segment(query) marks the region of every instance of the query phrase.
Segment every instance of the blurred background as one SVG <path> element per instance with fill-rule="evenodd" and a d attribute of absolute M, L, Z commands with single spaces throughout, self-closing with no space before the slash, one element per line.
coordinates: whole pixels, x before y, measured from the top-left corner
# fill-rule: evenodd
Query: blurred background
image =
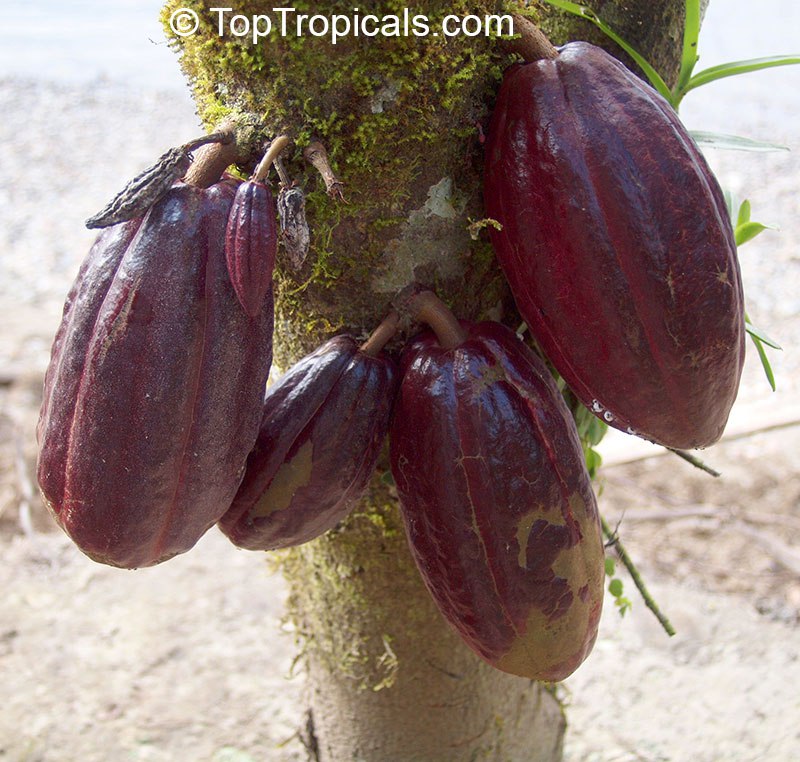
<path fill-rule="evenodd" d="M 130 573 L 97 566 L 82 556 L 55 528 L 39 503 L 33 479 L 34 431 L 44 369 L 67 290 L 94 236 L 82 224 L 128 180 L 167 149 L 202 132 L 175 55 L 164 42 L 156 0 L 119 0 L 115 3 L 38 1 L 5 3 L 0 31 L 0 556 L 0 675 L 0 760 L 212 760 L 219 762 L 305 759 L 294 729 L 302 722 L 302 677 L 291 678 L 293 637 L 281 623 L 285 589 L 260 555 L 236 551 L 213 531 L 193 551 L 161 567 Z M 701 475 L 687 464 L 624 435 L 611 435 L 602 447 L 601 510 L 614 523 L 679 633 L 671 640 L 658 630 L 626 576 L 621 575 L 634 609 L 621 619 L 609 598 L 596 653 L 560 691 L 570 703 L 567 760 L 787 760 L 800 758 L 797 688 L 800 674 L 800 488 L 795 452 L 800 444 L 800 89 L 800 67 L 786 67 L 719 81 L 688 94 L 680 112 L 690 129 L 731 133 L 789 146 L 792 152 L 756 153 L 710 150 L 707 155 L 723 186 L 752 204 L 754 220 L 776 225 L 740 250 L 747 302 L 752 321 L 785 347 L 770 353 L 779 391 L 771 392 L 752 346 L 726 440 L 702 455 L 725 474 L 720 481 Z M 794 0 L 711 0 L 700 41 L 701 68 L 732 60 L 800 52 L 800 4 Z"/>

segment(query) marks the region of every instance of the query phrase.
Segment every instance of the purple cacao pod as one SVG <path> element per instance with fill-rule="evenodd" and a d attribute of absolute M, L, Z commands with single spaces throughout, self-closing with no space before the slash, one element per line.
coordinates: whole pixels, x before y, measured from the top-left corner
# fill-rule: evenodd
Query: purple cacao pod
<path fill-rule="evenodd" d="M 256 317 L 264 306 L 266 294 L 272 289 L 272 279 L 277 247 L 277 231 L 275 203 L 270 190 L 264 183 L 252 180 L 241 184 L 237 190 L 230 213 L 226 233 L 226 258 L 229 276 L 240 303 L 250 317 Z"/>
<path fill-rule="evenodd" d="M 344 518 L 362 493 L 375 467 L 387 430 L 397 382 L 394 362 L 383 351 L 374 356 L 361 352 L 354 338 L 338 335 L 298 362 L 267 391 L 261 427 L 256 444 L 248 459 L 244 478 L 230 509 L 219 522 L 220 529 L 238 546 L 253 550 L 268 550 L 302 544 L 322 534 Z"/>
<path fill-rule="evenodd" d="M 738 390 L 744 356 L 744 314 L 740 271 L 730 222 L 720 187 L 693 141 L 667 102 L 603 50 L 582 41 L 561 47 L 558 57 L 511 67 L 505 75 L 492 118 L 486 152 L 484 197 L 487 215 L 501 223 L 502 230 L 491 230 L 492 242 L 520 312 L 544 352 L 582 403 L 613 426 L 676 449 L 711 445 L 721 436 Z"/>
<path fill-rule="evenodd" d="M 255 319 L 247 316 L 239 304 L 225 270 L 225 227 L 237 184 L 227 179 L 206 190 L 178 183 L 141 218 L 109 228 L 98 236 L 69 295 L 45 380 L 44 400 L 38 427 L 38 482 L 50 511 L 83 552 L 99 562 L 130 568 L 153 565 L 191 548 L 230 505 L 258 430 L 262 398 L 272 355 L 272 293 L 265 295 L 265 307 Z"/>
<path fill-rule="evenodd" d="M 432 332 L 424 332 L 407 347 L 401 359 L 402 380 L 390 431 L 391 468 L 397 487 L 411 550 L 427 587 L 445 618 L 479 656 L 500 670 L 533 679 L 553 681 L 565 678 L 581 664 L 594 644 L 603 601 L 604 553 L 598 513 L 574 422 L 544 363 L 511 332 L 499 323 L 462 324 L 469 336 L 453 349 L 442 349 Z"/>

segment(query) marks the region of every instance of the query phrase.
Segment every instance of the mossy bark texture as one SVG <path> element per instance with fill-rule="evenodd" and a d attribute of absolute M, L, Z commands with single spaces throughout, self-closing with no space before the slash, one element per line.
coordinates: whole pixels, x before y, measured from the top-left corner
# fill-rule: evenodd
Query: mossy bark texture
<path fill-rule="evenodd" d="M 193 36 L 171 36 L 193 90 L 200 114 L 209 127 L 230 119 L 237 125 L 242 172 L 248 172 L 265 141 L 285 132 L 295 143 L 285 158 L 288 175 L 305 190 L 312 249 L 300 270 L 279 254 L 276 276 L 276 363 L 284 367 L 338 331 L 365 337 L 387 311 L 392 295 L 413 279 L 434 287 L 460 318 L 515 321 L 514 306 L 485 237 L 472 234 L 483 216 L 481 197 L 482 132 L 504 67 L 511 61 L 495 40 L 482 37 L 346 36 L 331 45 L 330 38 L 274 33 L 254 44 L 251 36 L 233 36 L 229 24 L 232 14 L 276 16 L 273 1 L 243 0 L 224 19 L 220 37 L 218 4 L 205 0 L 169 0 L 163 9 L 164 22 L 181 6 L 195 10 L 201 23 Z M 393 762 L 465 760 L 555 760 L 560 758 L 566 720 L 553 693 L 543 686 L 490 669 L 463 645 L 436 611 L 419 578 L 407 549 L 393 491 L 380 469 L 367 496 L 345 524 L 316 541 L 288 553 L 284 568 L 292 590 L 292 616 L 302 637 L 309 689 L 309 721 L 304 733 L 311 758 L 328 762 Z M 588 3 L 670 76 L 677 72 L 683 0 L 599 0 Z M 304 1 L 295 4 L 296 13 L 323 14 L 404 14 L 402 2 L 323 2 L 312 5 Z M 490 0 L 444 2 L 425 0 L 411 11 L 426 14 L 434 30 L 446 14 L 492 14 L 505 10 Z M 602 45 L 593 28 L 546 7 L 536 16 L 556 44 L 589 36 Z M 303 159 L 303 149 L 314 139 L 325 145 L 347 201 L 328 195 L 321 177 Z"/>

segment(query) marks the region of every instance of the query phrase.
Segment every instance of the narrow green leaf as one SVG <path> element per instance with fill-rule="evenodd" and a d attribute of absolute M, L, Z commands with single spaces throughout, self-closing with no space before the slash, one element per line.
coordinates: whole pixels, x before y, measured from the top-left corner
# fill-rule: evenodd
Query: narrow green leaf
<path fill-rule="evenodd" d="M 776 391 L 776 385 L 774 373 L 764 348 L 764 343 L 761 338 L 753 333 L 754 327 L 745 311 L 745 323 L 746 329 L 752 340 L 756 348 L 760 360 L 769 384 L 773 392 Z M 762 333 L 756 329 L 759 334 Z"/>
<path fill-rule="evenodd" d="M 697 144 L 719 149 L 737 150 L 753 152 L 765 152 L 790 151 L 789 147 L 775 143 L 755 140 L 740 136 L 702 131 L 690 131 L 691 135 Z"/>
<path fill-rule="evenodd" d="M 545 0 L 551 5 L 567 12 L 585 19 L 596 25 L 600 29 L 611 39 L 627 52 L 645 74 L 653 87 L 674 107 L 673 95 L 662 78 L 649 62 L 635 49 L 598 17 L 596 13 L 589 8 L 567 0 Z"/>
<path fill-rule="evenodd" d="M 614 557 L 605 557 L 605 572 L 606 576 L 613 577 L 615 571 L 616 565 Z"/>
<path fill-rule="evenodd" d="M 782 351 L 782 347 L 777 342 L 751 323 L 748 320 L 745 325 L 747 333 L 761 342 L 774 349 Z"/>
<path fill-rule="evenodd" d="M 794 55 L 782 55 L 732 62 L 708 68 L 693 76 L 686 85 L 683 94 L 698 87 L 723 78 L 779 66 L 800 64 L 800 56 Z"/>
<path fill-rule="evenodd" d="M 751 240 L 765 230 L 769 229 L 773 230 L 778 229 L 774 226 L 768 225 L 756 222 L 748 222 L 736 226 L 734 232 L 736 246 L 738 247 Z"/>
<path fill-rule="evenodd" d="M 756 348 L 763 368 L 768 381 L 773 392 L 776 391 L 776 384 L 774 374 L 763 346 L 762 342 L 756 338 L 751 336 Z"/>
<path fill-rule="evenodd" d="M 686 0 L 685 7 L 685 17 L 682 55 L 679 75 L 673 93 L 685 92 L 685 88 L 690 79 L 698 58 L 697 47 L 700 28 L 700 5 L 699 0 Z"/>
<path fill-rule="evenodd" d="M 745 199 L 740 206 L 738 213 L 736 224 L 737 228 L 749 222 L 751 217 L 751 204 L 749 200 Z"/>

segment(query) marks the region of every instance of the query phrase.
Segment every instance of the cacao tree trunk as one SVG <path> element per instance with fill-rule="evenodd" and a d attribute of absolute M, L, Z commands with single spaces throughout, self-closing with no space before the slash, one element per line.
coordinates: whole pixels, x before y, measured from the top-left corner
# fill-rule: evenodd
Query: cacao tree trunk
<path fill-rule="evenodd" d="M 171 38 L 192 86 L 201 117 L 211 126 L 226 118 L 236 124 L 242 169 L 248 171 L 264 140 L 286 132 L 297 145 L 286 161 L 288 174 L 305 189 L 312 242 L 308 258 L 298 271 L 280 251 L 276 276 L 275 363 L 284 368 L 334 333 L 348 331 L 364 337 L 386 313 L 392 295 L 414 278 L 433 286 L 461 319 L 499 319 L 515 326 L 513 303 L 484 236 L 470 236 L 470 222 L 482 219 L 480 129 L 485 126 L 501 70 L 510 60 L 495 43 L 482 37 L 343 37 L 334 46 L 324 37 L 275 35 L 254 45 L 250 37 L 234 36 L 210 0 L 168 0 L 163 11 L 164 22 L 181 6 L 197 11 L 201 24 L 194 36 Z M 547 687 L 489 669 L 460 642 L 432 605 L 408 552 L 392 486 L 386 481 L 384 463 L 362 503 L 345 523 L 321 538 L 287 554 L 284 567 L 291 589 L 291 614 L 301 635 L 308 674 L 308 720 L 304 733 L 310 758 L 325 761 L 559 760 L 566 723 L 558 698 Z M 678 70 L 683 0 L 596 0 L 590 4 L 671 79 Z M 556 45 L 579 37 L 608 45 L 591 25 L 548 9 L 538 15 Z M 348 203 L 327 194 L 321 177 L 302 158 L 302 150 L 314 138 L 325 144 Z M 426 0 L 411 12 L 427 14 L 434 29 L 444 15 L 498 13 L 492 0 L 444 2 Z M 241 0 L 235 12 L 246 17 L 272 13 L 274 2 Z M 316 4 L 312 13 L 353 15 L 353 3 L 331 0 Z M 403 14 L 394 3 L 361 3 L 361 13 Z"/>

